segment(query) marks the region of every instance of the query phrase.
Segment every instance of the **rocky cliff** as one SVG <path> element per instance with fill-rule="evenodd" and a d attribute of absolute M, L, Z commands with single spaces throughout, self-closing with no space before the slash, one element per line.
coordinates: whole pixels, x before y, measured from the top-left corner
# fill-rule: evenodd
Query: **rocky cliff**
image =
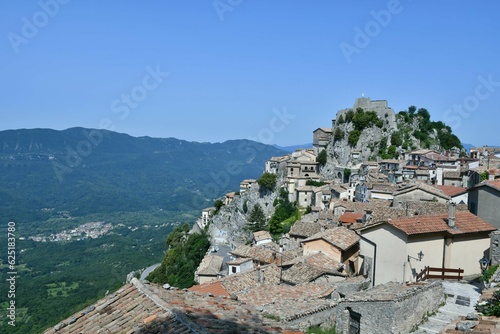
<path fill-rule="evenodd" d="M 231 245 L 244 244 L 251 240 L 252 234 L 247 227 L 248 222 L 248 218 L 254 206 L 258 203 L 263 210 L 265 216 L 268 222 L 274 211 L 273 202 L 278 196 L 278 191 L 265 193 L 260 192 L 257 184 L 255 186 L 239 196 L 236 196 L 234 200 L 227 205 L 222 207 L 218 213 L 214 216 L 208 229 L 208 233 L 210 237 L 211 244 L 226 244 Z M 243 206 L 247 207 L 246 214 Z M 277 185 L 276 189 L 280 189 Z"/>
<path fill-rule="evenodd" d="M 357 169 L 363 161 L 371 160 L 397 158 L 405 151 L 426 148 L 438 150 L 444 149 L 448 150 L 453 148 L 462 149 L 460 141 L 452 132 L 450 127 L 441 122 L 432 122 L 428 111 L 424 108 L 409 107 L 407 111 L 402 111 L 397 114 L 388 106 L 388 102 L 384 100 L 373 100 L 363 97 L 357 99 L 353 107 L 338 111 L 336 117 L 332 123 L 332 136 L 326 149 L 328 158 L 327 162 L 322 171 L 322 176 L 327 179 L 338 176 L 339 168 Z"/>

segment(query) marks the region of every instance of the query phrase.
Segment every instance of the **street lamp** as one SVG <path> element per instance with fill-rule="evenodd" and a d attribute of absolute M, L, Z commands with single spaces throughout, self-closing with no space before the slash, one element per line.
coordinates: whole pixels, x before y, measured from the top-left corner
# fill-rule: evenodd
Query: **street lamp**
<path fill-rule="evenodd" d="M 479 261 L 481 268 L 482 271 L 485 271 L 487 268 L 489 264 L 489 261 L 484 255 Z"/>
<path fill-rule="evenodd" d="M 410 259 L 414 259 L 418 261 L 421 261 L 424 255 L 425 254 L 421 251 L 417 254 L 418 258 L 413 257 L 409 255 L 408 256 L 408 262 L 410 262 Z"/>

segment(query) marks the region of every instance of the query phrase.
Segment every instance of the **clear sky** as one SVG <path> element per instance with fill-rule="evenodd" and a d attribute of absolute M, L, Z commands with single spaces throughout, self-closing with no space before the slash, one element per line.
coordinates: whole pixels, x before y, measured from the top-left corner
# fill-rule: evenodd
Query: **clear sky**
<path fill-rule="evenodd" d="M 151 0 L 147 1 L 5 0 L 0 2 L 0 129 L 37 128 L 63 129 L 76 126 L 112 129 L 135 136 L 170 137 L 203 142 L 218 142 L 230 139 L 248 138 L 279 145 L 303 144 L 312 141 L 312 131 L 319 127 L 329 127 L 337 111 L 351 106 L 360 95 L 374 99 L 386 99 L 396 112 L 413 105 L 428 108 L 433 120 L 441 120 L 450 125 L 463 142 L 478 145 L 499 145 L 500 60 L 500 2 L 496 0 L 471 1 L 445 0 L 436 1 L 412 0 L 391 1 L 271 0 Z"/>

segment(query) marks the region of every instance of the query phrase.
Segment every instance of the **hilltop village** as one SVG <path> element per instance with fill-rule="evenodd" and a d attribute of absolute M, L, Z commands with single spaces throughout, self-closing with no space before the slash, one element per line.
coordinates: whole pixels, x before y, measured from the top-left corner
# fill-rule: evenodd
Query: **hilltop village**
<path fill-rule="evenodd" d="M 301 333 L 311 327 L 336 328 L 336 333 L 416 333 L 420 326 L 445 303 L 445 291 L 440 278 L 462 281 L 480 277 L 486 268 L 500 263 L 500 153 L 500 149 L 486 146 L 465 151 L 451 134 L 451 129 L 440 122 L 432 123 L 425 108 L 396 114 L 386 101 L 374 101 L 363 97 L 357 99 L 353 107 L 339 111 L 329 127 L 320 127 L 313 131 L 313 145 L 286 155 L 268 159 L 261 178 L 242 180 L 239 188 L 218 200 L 218 205 L 204 209 L 190 233 L 208 232 L 211 245 L 195 273 L 196 286 L 183 290 L 167 285 L 162 286 L 135 279 L 116 292 L 51 329 L 46 333 L 95 332 L 106 329 L 111 332 L 156 333 Z"/>

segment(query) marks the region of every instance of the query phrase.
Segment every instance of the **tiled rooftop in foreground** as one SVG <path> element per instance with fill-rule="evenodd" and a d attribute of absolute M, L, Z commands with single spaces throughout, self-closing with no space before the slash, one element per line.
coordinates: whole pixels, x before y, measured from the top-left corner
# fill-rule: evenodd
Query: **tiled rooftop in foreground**
<path fill-rule="evenodd" d="M 45 334 L 68 333 L 79 333 L 83 334 L 100 333 L 154 334 L 163 333 L 175 333 L 179 334 L 190 333 L 287 333 L 285 326 L 268 317 L 265 317 L 251 305 L 245 304 L 231 298 L 217 297 L 209 294 L 205 295 L 183 290 L 168 290 L 156 284 L 144 284 L 134 278 L 131 282 L 115 292 L 98 301 L 93 305 L 63 321 L 46 331 Z"/>

